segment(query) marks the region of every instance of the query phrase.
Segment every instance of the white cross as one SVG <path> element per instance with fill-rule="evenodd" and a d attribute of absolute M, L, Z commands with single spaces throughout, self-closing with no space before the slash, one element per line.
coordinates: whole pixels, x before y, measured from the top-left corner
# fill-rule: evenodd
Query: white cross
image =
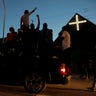
<path fill-rule="evenodd" d="M 79 31 L 80 30 L 79 25 L 80 23 L 84 23 L 88 21 L 86 20 L 79 21 L 79 19 L 78 15 L 75 16 L 76 22 L 70 22 L 69 25 L 73 25 L 76 24 L 77 31 Z"/>

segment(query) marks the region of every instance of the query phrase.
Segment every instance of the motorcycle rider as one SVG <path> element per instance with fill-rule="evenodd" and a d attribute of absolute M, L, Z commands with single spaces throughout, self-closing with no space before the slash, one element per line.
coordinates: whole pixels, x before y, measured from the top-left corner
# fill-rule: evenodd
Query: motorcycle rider
<path fill-rule="evenodd" d="M 61 39 L 62 37 L 61 46 L 61 53 L 63 62 L 65 62 L 69 68 L 71 65 L 71 37 L 69 31 L 70 33 L 69 28 L 68 26 L 63 26 L 61 32 L 59 33 L 60 37 Z"/>

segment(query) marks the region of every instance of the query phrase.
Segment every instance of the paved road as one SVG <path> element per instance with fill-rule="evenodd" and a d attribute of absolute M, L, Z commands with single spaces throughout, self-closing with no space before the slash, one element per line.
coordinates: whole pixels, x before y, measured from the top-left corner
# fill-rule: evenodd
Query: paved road
<path fill-rule="evenodd" d="M 74 75 L 76 76 L 72 76 L 72 78 L 70 82 L 68 82 L 70 83 L 65 85 L 61 84 L 47 84 L 46 89 L 42 92 L 41 93 L 41 94 L 36 95 L 38 96 L 96 96 L 96 89 L 94 92 L 87 89 L 89 87 L 92 85 L 92 78 L 93 78 L 92 76 L 91 80 L 83 80 L 79 78 L 79 75 Z"/>
<path fill-rule="evenodd" d="M 62 88 L 67 89 L 78 90 L 82 90 L 85 91 L 89 89 L 86 89 L 92 85 L 92 81 L 93 77 L 90 77 L 92 78 L 88 80 L 86 79 L 84 80 L 79 78 L 79 75 L 75 75 L 71 77 L 73 78 L 70 80 L 69 84 L 64 85 L 60 84 L 47 84 L 47 87 L 52 87 L 59 88 L 64 89 Z M 95 89 L 96 89 L 96 88 L 95 87 Z"/>
<path fill-rule="evenodd" d="M 70 83 L 66 85 L 60 84 L 48 84 L 46 85 L 46 89 L 44 90 L 39 94 L 36 96 L 96 96 L 96 91 L 92 92 L 88 91 L 87 88 L 91 86 L 92 82 L 92 80 L 82 80 L 78 77 L 80 76 L 75 76 L 77 75 L 73 76 L 72 77 L 72 78 L 70 82 L 68 82 Z M 1 83 L 0 88 L 0 96 L 35 96 L 32 94 L 30 94 L 25 91 L 23 87 L 24 86 L 14 86 L 2 85 Z"/>

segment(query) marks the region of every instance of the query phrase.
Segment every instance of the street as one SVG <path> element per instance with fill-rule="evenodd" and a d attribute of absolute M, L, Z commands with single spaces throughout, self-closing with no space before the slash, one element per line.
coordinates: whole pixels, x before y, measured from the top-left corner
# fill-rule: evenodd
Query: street
<path fill-rule="evenodd" d="M 0 84 L 0 96 L 96 96 L 96 91 L 93 92 L 86 89 L 91 86 L 92 82 L 92 80 L 82 80 L 79 78 L 74 78 L 74 79 L 72 78 L 70 82 L 68 82 L 70 83 L 65 85 L 61 84 L 46 84 L 46 88 L 40 93 L 36 95 L 28 93 L 27 93 L 23 87 L 24 86 L 14 85 L 8 85 Z"/>

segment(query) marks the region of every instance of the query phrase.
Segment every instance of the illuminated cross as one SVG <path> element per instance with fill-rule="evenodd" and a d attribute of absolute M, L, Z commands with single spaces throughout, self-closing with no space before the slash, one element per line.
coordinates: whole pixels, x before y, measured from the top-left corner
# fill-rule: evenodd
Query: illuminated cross
<path fill-rule="evenodd" d="M 78 15 L 75 16 L 76 22 L 70 22 L 69 25 L 73 25 L 76 24 L 77 31 L 79 31 L 79 25 L 80 23 L 84 23 L 88 21 L 86 20 L 79 21 L 79 19 Z"/>

